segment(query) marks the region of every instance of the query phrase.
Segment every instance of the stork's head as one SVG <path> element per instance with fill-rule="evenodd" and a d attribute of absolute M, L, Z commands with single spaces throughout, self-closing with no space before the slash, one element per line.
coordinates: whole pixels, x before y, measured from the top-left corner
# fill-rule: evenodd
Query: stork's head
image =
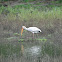
<path fill-rule="evenodd" d="M 24 26 L 22 26 L 22 27 L 21 31 L 21 35 L 22 37 L 23 29 L 27 28 Z"/>
<path fill-rule="evenodd" d="M 21 27 L 24 29 L 27 27 L 23 26 Z"/>

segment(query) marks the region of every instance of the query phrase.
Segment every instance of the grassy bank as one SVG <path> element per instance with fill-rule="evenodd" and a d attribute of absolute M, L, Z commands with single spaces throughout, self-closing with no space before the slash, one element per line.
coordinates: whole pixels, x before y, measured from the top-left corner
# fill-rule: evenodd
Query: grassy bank
<path fill-rule="evenodd" d="M 13 7 L 7 6 L 9 7 L 2 7 L 4 6 L 0 7 L 0 21 L 3 25 L 3 30 L 6 25 L 6 28 L 11 30 L 12 29 L 16 29 L 16 31 L 18 26 L 19 28 L 20 30 L 21 26 L 20 28 L 19 26 L 26 25 L 27 27 L 30 26 L 37 26 L 42 29 L 45 29 L 43 28 L 47 29 L 47 30 L 52 28 L 53 32 L 54 30 L 53 29 L 57 28 L 55 27 L 60 27 L 60 31 L 61 30 L 62 22 L 62 6 L 53 6 L 55 5 L 48 6 L 50 5 L 44 6 L 35 6 L 30 4 L 26 5 L 21 4 L 23 5 L 17 5 Z M 8 28 L 9 25 L 10 28 Z"/>
<path fill-rule="evenodd" d="M 30 4 L 26 5 L 18 5 L 13 7 L 7 6 L 9 7 L 2 7 L 4 6 L 0 7 L 0 15 L 7 15 L 5 16 L 9 18 L 7 18 L 9 21 L 11 16 L 12 18 L 11 19 L 15 20 L 17 17 L 18 15 L 18 19 L 19 17 L 21 21 L 25 20 L 29 21 L 31 19 L 36 19 L 37 21 L 42 20 L 49 20 L 53 19 L 51 20 L 56 19 L 62 19 L 62 6 L 57 7 L 59 6 L 50 5 L 52 6 L 47 5 L 49 6 L 34 6 Z"/>

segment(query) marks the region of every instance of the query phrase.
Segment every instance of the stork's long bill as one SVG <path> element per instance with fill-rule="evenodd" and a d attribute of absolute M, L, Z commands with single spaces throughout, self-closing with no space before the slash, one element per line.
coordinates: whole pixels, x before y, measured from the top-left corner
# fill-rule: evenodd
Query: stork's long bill
<path fill-rule="evenodd" d="M 23 32 L 23 27 L 21 30 L 21 37 Z"/>

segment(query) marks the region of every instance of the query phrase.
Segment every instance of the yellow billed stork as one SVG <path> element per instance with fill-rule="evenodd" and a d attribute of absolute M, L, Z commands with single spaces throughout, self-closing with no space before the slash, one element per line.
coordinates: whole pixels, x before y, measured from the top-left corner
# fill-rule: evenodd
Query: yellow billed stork
<path fill-rule="evenodd" d="M 21 35 L 22 37 L 23 29 L 24 29 L 33 33 L 33 39 L 34 37 L 34 33 L 38 33 L 42 32 L 39 28 L 35 27 L 31 27 L 27 28 L 24 26 L 23 25 L 21 31 Z"/>

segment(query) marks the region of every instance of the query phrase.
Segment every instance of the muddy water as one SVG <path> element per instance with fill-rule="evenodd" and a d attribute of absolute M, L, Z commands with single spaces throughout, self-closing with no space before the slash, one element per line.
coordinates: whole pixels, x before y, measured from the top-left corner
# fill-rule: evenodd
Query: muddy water
<path fill-rule="evenodd" d="M 24 41 L 26 40 L 22 41 L 18 41 L 12 40 L 14 41 L 5 39 L 0 39 L 0 62 L 62 62 L 62 55 L 61 51 L 62 53 L 61 48 L 62 46 L 60 44 L 56 43 L 54 44 L 53 42 L 47 41 L 46 42 L 38 40 L 30 40 Z"/>

